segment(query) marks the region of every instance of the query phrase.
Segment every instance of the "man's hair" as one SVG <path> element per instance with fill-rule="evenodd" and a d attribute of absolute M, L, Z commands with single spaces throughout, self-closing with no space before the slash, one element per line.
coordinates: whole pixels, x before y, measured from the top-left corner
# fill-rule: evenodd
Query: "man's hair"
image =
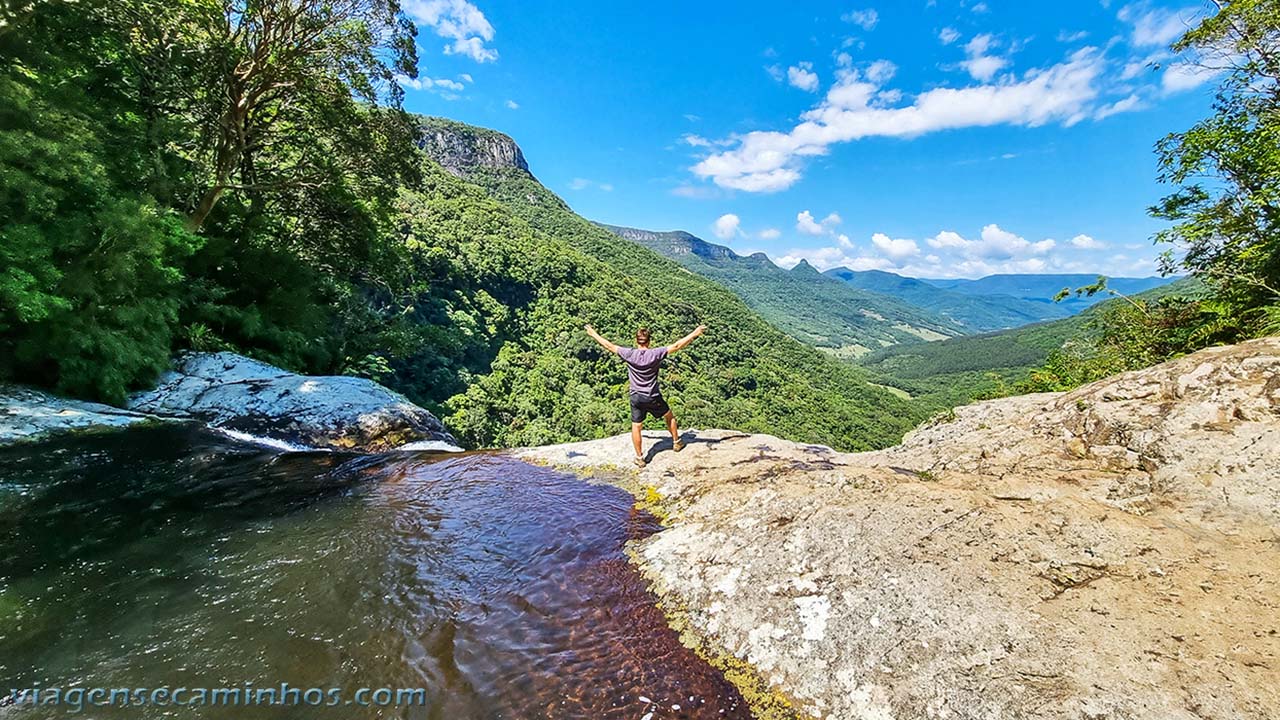
<path fill-rule="evenodd" d="M 636 343 L 640 346 L 646 346 L 649 344 L 651 337 L 650 331 L 646 328 L 642 327 L 637 330 L 635 334 Z"/>

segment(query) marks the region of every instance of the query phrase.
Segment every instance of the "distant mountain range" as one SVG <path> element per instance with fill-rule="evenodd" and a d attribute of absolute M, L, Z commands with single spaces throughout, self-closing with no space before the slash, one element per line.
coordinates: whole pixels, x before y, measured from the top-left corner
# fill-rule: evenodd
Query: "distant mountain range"
<path fill-rule="evenodd" d="M 794 338 L 838 356 L 855 357 L 877 349 L 907 342 L 941 339 L 966 334 L 966 328 L 959 323 L 886 294 L 863 290 L 822 274 L 804 261 L 790 270 L 780 268 L 761 252 L 744 257 L 726 248 L 681 231 L 659 232 L 624 227 L 601 225 L 617 235 L 674 260 L 693 273 L 715 281 L 728 288 L 761 315 Z"/>
<path fill-rule="evenodd" d="M 854 271 L 842 267 L 828 270 L 825 274 L 855 287 L 896 297 L 940 316 L 954 321 L 971 333 L 1011 328 L 1031 323 L 1070 316 L 1074 311 L 1066 306 L 1051 302 L 1052 293 L 1043 300 L 993 292 L 984 294 L 943 288 L 933 281 L 926 281 L 877 270 Z M 1059 285 L 1052 292 L 1060 291 L 1063 286 Z M 1090 283 L 1097 277 L 1090 277 Z"/>
<path fill-rule="evenodd" d="M 961 279 L 931 279 L 923 281 L 937 287 L 969 295 L 990 296 L 1010 296 L 1043 304 L 1050 304 L 1054 295 L 1065 288 L 1073 289 L 1091 284 L 1097 280 L 1100 274 L 1007 274 L 993 275 L 975 280 Z M 1174 277 L 1146 277 L 1142 278 L 1108 277 L 1108 287 L 1126 295 L 1137 294 L 1172 282 L 1178 279 Z M 1092 297 L 1071 297 L 1058 304 L 1073 314 L 1111 297 L 1106 292 Z"/>
<path fill-rule="evenodd" d="M 801 341 L 840 356 L 854 357 L 895 345 L 1001 330 L 1070 316 L 1110 296 L 1105 294 L 1053 303 L 1053 296 L 1063 289 L 1092 284 L 1099 276 L 1087 274 L 995 275 L 977 280 L 921 280 L 878 270 L 856 271 L 841 267 L 821 273 L 804 261 L 789 270 L 777 266 L 762 252 L 743 257 L 728 247 L 709 242 L 683 231 L 660 232 L 617 226 L 601 225 L 612 232 L 674 260 L 692 272 L 723 284 L 768 320 Z M 1111 278 L 1108 286 L 1126 294 L 1136 293 L 1171 282 L 1173 278 Z"/>

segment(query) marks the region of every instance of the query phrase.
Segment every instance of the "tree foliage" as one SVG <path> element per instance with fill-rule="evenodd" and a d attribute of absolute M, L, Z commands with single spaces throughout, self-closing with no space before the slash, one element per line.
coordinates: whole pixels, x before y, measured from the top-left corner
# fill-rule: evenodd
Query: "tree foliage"
<path fill-rule="evenodd" d="M 1157 144 L 1161 180 L 1178 188 L 1150 210 L 1154 216 L 1174 223 L 1156 236 L 1158 241 L 1177 245 L 1184 253 L 1180 259 L 1170 252 L 1164 259 L 1168 270 L 1186 269 L 1212 286 L 1217 306 L 1204 332 L 1227 340 L 1245 338 L 1266 332 L 1274 320 L 1276 303 L 1280 303 L 1280 3 L 1276 0 L 1233 0 L 1217 3 L 1218 10 L 1172 46 L 1207 72 L 1223 72 L 1211 115 L 1186 131 L 1168 135 Z"/>

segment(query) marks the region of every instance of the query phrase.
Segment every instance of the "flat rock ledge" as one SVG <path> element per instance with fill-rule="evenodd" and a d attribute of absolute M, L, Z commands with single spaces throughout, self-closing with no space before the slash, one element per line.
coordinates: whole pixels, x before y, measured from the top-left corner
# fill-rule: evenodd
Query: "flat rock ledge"
<path fill-rule="evenodd" d="M 161 420 L 146 414 L 124 410 L 103 404 L 67 399 L 34 389 L 12 385 L 0 385 L 0 445 L 20 442 L 37 441 L 58 434 L 85 430 L 122 428 L 139 423 Z"/>
<path fill-rule="evenodd" d="M 689 431 L 681 454 L 656 432 L 649 436 L 651 464 L 624 480 L 663 512 L 668 529 L 629 548 L 658 593 L 688 611 L 684 621 L 707 642 L 747 663 L 803 715 L 839 719 L 1024 718 L 1145 720 L 1268 719 L 1280 717 L 1280 338 L 1205 351 L 1065 393 L 1016 397 L 970 405 L 913 432 L 897 448 L 847 455 L 819 446 L 720 430 Z M 628 436 L 514 451 L 520 458 L 586 472 L 629 467 L 631 454 Z"/>
<path fill-rule="evenodd" d="M 297 446 L 374 452 L 397 449 L 458 450 L 456 440 L 435 416 L 398 394 L 368 379 L 344 376 L 303 376 L 229 352 L 184 354 L 177 358 L 174 370 L 163 375 L 155 389 L 130 396 L 128 409 L 162 417 L 199 420 L 217 428 Z"/>

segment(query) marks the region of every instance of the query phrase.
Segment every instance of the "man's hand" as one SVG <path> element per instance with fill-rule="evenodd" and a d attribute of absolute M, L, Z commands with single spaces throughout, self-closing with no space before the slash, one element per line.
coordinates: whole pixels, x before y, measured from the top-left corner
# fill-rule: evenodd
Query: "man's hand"
<path fill-rule="evenodd" d="M 585 324 L 584 328 L 588 335 L 598 344 L 609 352 L 616 353 L 618 349 L 617 346 L 605 339 L 589 324 Z"/>
<path fill-rule="evenodd" d="M 705 325 L 700 325 L 688 335 L 682 338 L 667 348 L 668 353 L 674 353 L 679 351 L 688 346 L 691 342 L 704 333 L 707 329 Z"/>

